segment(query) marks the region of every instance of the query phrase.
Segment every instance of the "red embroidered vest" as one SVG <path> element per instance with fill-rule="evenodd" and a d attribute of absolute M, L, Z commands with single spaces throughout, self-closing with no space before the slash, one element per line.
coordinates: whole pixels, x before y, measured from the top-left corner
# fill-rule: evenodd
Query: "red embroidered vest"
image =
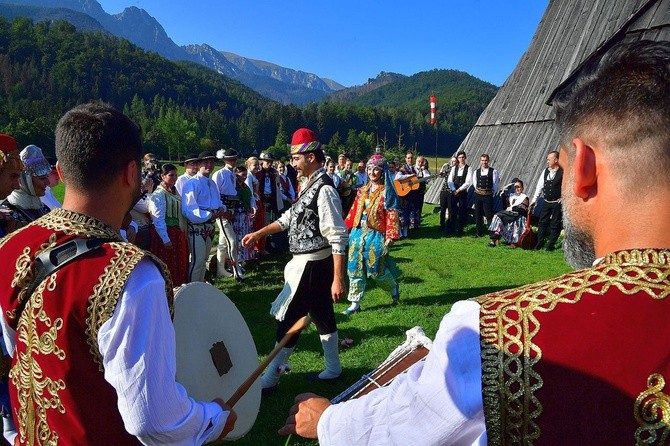
<path fill-rule="evenodd" d="M 386 210 L 384 207 L 384 186 L 377 187 L 376 192 L 370 193 L 370 183 L 360 189 L 357 194 L 354 202 L 345 220 L 345 224 L 349 230 L 360 226 L 363 212 L 366 212 L 367 226 L 370 228 L 385 234 L 385 238 L 395 240 L 399 239 L 400 231 L 398 216 L 398 212 L 394 210 Z M 366 200 L 370 200 L 367 209 L 365 205 Z"/>
<path fill-rule="evenodd" d="M 596 267 L 570 273 L 555 279 L 477 298 L 481 305 L 480 334 L 482 349 L 483 397 L 489 445 L 512 444 L 564 445 L 569 444 L 607 445 L 618 444 L 667 444 L 669 433 L 670 402 L 664 379 L 670 379 L 670 298 L 670 250 L 647 249 L 611 253 Z"/>
<path fill-rule="evenodd" d="M 129 276 L 136 264 L 148 254 L 129 243 L 124 243 L 114 230 L 91 217 L 59 209 L 0 241 L 0 254 L 6 265 L 0 269 L 0 304 L 5 318 L 18 335 L 10 376 L 10 392 L 13 412 L 21 444 L 38 445 L 74 444 L 116 445 L 139 444 L 138 440 L 127 433 L 117 407 L 116 391 L 104 378 L 97 337 L 100 326 L 111 317 Z M 34 259 L 41 251 L 77 238 L 101 237 L 113 240 L 50 275 L 36 289 L 21 314 L 17 315 L 19 302 L 25 299 L 23 288 L 34 278 Z M 166 291 L 172 308 L 171 283 L 163 265 L 157 261 L 166 279 Z"/>

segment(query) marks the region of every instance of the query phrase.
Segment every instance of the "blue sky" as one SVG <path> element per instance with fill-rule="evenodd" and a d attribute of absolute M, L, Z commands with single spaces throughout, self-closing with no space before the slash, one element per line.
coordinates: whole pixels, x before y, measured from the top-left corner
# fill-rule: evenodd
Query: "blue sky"
<path fill-rule="evenodd" d="M 408 75 L 436 68 L 462 70 L 500 87 L 511 73 L 530 42 L 549 0 L 385 0 L 311 0 L 98 0 L 106 12 L 114 15 L 130 5 L 142 8 L 159 21 L 173 41 L 180 45 L 206 43 L 218 50 L 226 51 L 327 77 L 347 86 L 360 85 L 384 70 Z"/>

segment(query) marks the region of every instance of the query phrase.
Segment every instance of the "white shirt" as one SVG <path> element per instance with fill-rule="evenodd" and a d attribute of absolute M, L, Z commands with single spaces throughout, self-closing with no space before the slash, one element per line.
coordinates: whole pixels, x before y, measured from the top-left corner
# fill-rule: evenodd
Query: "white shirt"
<path fill-rule="evenodd" d="M 548 169 L 549 173 L 549 179 L 553 180 L 560 166 L 558 166 L 554 169 L 549 168 L 543 169 L 538 180 L 535 191 L 532 198 L 531 202 L 535 203 L 542 193 L 544 188 L 545 174 Z"/>
<path fill-rule="evenodd" d="M 168 234 L 166 221 L 167 203 L 166 194 L 170 192 L 164 191 L 166 192 L 154 192 L 149 198 L 149 210 L 152 216 L 154 227 L 164 244 L 170 243 L 171 241 Z"/>
<path fill-rule="evenodd" d="M 212 179 L 217 186 L 221 195 L 232 196 L 237 196 L 236 185 L 236 177 L 234 171 L 226 165 L 220 169 L 213 174 Z"/>
<path fill-rule="evenodd" d="M 461 301 L 454 304 L 451 310 L 443 319 L 431 349 L 425 361 L 413 365 L 407 373 L 399 376 L 387 387 L 378 389 L 363 397 L 331 406 L 324 412 L 317 427 L 320 446 L 371 445 L 377 446 L 407 444 L 418 445 L 486 445 L 487 440 L 483 409 L 479 324 L 479 304 L 473 301 Z"/>
<path fill-rule="evenodd" d="M 465 168 L 465 166 L 462 167 L 459 165 L 453 167 L 449 174 L 448 180 L 448 185 L 452 192 L 456 192 L 456 188 L 454 182 L 454 176 L 463 176 L 463 172 Z M 466 191 L 472 184 L 472 167 L 468 166 L 469 173 L 465 178 L 465 182 L 457 189 L 460 191 Z"/>
<path fill-rule="evenodd" d="M 499 186 L 499 175 L 498 170 L 490 167 L 485 169 L 481 168 L 475 169 L 470 169 L 469 176 L 470 176 L 469 183 L 475 187 L 477 187 L 477 173 L 476 175 L 477 170 L 481 170 L 481 177 L 488 175 L 489 169 L 493 169 L 492 177 L 493 185 L 492 183 L 493 194 L 497 193 Z"/>
<path fill-rule="evenodd" d="M 193 177 L 187 173 L 184 173 L 178 177 L 175 184 L 175 188 L 177 192 L 181 197 L 182 193 L 183 185 L 186 184 L 184 183 Z"/>
<path fill-rule="evenodd" d="M 197 402 L 188 396 L 184 388 L 175 381 L 176 368 L 175 335 L 168 308 L 165 291 L 165 282 L 157 268 L 150 260 L 144 259 L 138 264 L 130 275 L 112 317 L 101 326 L 98 335 L 98 346 L 103 359 L 105 380 L 116 389 L 118 400 L 118 407 L 126 429 L 130 434 L 138 437 L 143 444 L 198 445 L 216 439 L 222 432 L 229 413 L 221 408 L 217 403 Z M 16 347 L 16 332 L 7 326 L 4 317 L 0 319 L 5 341 L 12 356 Z"/>
<path fill-rule="evenodd" d="M 52 210 L 61 207 L 61 203 L 56 199 L 50 187 L 48 185 L 45 190 L 45 194 L 40 198 L 41 202 Z"/>
<path fill-rule="evenodd" d="M 209 178 L 199 173 L 184 183 L 181 196 L 182 200 L 182 212 L 189 222 L 196 224 L 204 223 L 212 219 L 213 212 L 220 208 L 225 208 L 221 201 L 219 190 L 215 183 Z"/>

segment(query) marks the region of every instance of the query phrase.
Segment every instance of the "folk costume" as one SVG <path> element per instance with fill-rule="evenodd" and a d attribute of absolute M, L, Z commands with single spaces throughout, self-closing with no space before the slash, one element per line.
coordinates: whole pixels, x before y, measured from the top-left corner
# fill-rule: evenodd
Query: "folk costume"
<path fill-rule="evenodd" d="M 332 379 L 340 376 L 341 370 L 338 352 L 339 342 L 331 292 L 334 270 L 332 255 L 346 255 L 347 231 L 342 217 L 339 197 L 324 169 L 320 168 L 309 177 L 306 185 L 302 188 L 296 201 L 277 221 L 282 230 L 288 230 L 289 247 L 293 257 L 286 265 L 284 271 L 285 285 L 272 305 L 270 313 L 279 321 L 276 336 L 278 343 L 294 323 L 309 313 L 319 333 L 327 368 L 317 376 L 321 379 Z M 278 384 L 280 371 L 295 347 L 299 336 L 295 335 L 269 365 L 261 380 L 263 389 L 273 389 Z M 299 129 L 292 137 L 291 154 L 300 154 L 321 150 L 321 145 L 313 132 L 307 129 Z"/>
<path fill-rule="evenodd" d="M 242 241 L 243 237 L 252 231 L 252 212 L 256 205 L 253 192 L 247 185 L 245 181 L 237 180 L 236 185 L 237 195 L 239 199 L 234 216 L 233 227 L 237 240 L 239 262 L 241 268 L 245 262 L 255 258 L 253 247 L 247 248 L 242 245 Z"/>
<path fill-rule="evenodd" d="M 0 303 L 3 334 L 13 360 L 10 376 L 13 414 L 18 426 L 20 445 L 70 444 L 123 445 L 134 444 L 198 444 L 215 439 L 222 432 L 228 413 L 215 403 L 193 401 L 175 380 L 174 332 L 171 321 L 172 291 L 170 277 L 162 262 L 134 245 L 124 242 L 112 228 L 88 216 L 60 208 L 1 240 L 0 251 L 3 259 L 18 259 L 0 270 Z M 100 247 L 67 264 L 45 278 L 30 296 L 25 295 L 26 289 L 35 276 L 35 257 L 46 249 L 61 246 L 69 240 L 101 237 L 105 241 Z M 155 336 L 145 336 L 149 328 Z"/>
<path fill-rule="evenodd" d="M 555 244 L 562 229 L 562 215 L 561 190 L 563 175 L 563 169 L 559 166 L 557 169 L 545 168 L 539 177 L 534 195 L 531 201 L 536 202 L 540 195 L 543 195 L 544 201 L 540 215 L 538 225 L 538 241 L 535 249 L 542 249 L 546 244 L 547 250 L 555 250 Z"/>
<path fill-rule="evenodd" d="M 359 189 L 352 207 L 345 220 L 345 224 L 350 231 L 347 270 L 349 285 L 348 299 L 353 305 L 344 312 L 348 315 L 359 310 L 359 302 L 363 299 L 367 278 L 373 279 L 385 290 L 391 293 L 394 302 L 399 299 L 398 285 L 393 275 L 387 265 L 389 259 L 387 241 L 400 239 L 400 227 L 398 217 L 398 198 L 389 173 L 386 161 L 380 154 L 374 154 L 367 164 L 368 168 L 372 167 L 382 169 L 383 184 L 368 182 L 363 188 Z"/>
<path fill-rule="evenodd" d="M 245 183 L 251 190 L 253 194 L 252 205 L 256 210 L 252 223 L 252 230 L 255 231 L 259 230 L 265 226 L 265 217 L 263 209 L 263 204 L 260 195 L 260 184 L 256 175 L 248 170 Z M 263 253 L 267 254 L 266 247 L 266 238 L 264 237 L 256 241 L 254 248 L 253 249 L 255 253 Z"/>
<path fill-rule="evenodd" d="M 214 214 L 218 209 L 223 207 L 218 188 L 212 180 L 201 173 L 197 174 L 184 183 L 182 194 L 182 211 L 187 220 L 187 240 L 190 254 L 189 265 L 189 282 L 199 281 L 201 282 L 205 280 L 206 265 L 212 245 L 215 232 L 214 225 Z"/>
<path fill-rule="evenodd" d="M 493 247 L 497 245 L 495 241 L 503 240 L 514 248 L 523 232 L 526 225 L 529 201 L 528 197 L 522 193 L 516 193 L 509 196 L 509 205 L 506 209 L 495 214 L 489 226 L 489 233 L 491 240 L 489 246 Z"/>
<path fill-rule="evenodd" d="M 499 182 L 499 174 L 497 170 L 491 167 L 484 169 L 480 167 L 473 172 L 471 183 L 475 186 L 474 191 L 475 223 L 476 221 L 476 235 L 481 236 L 485 235 L 485 226 L 483 220 L 485 216 L 489 226 L 493 218 L 493 197 L 498 192 Z"/>
<path fill-rule="evenodd" d="M 181 197 L 173 190 L 167 190 L 162 183 L 156 189 L 149 198 L 149 209 L 153 222 L 153 231 L 150 250 L 167 265 L 170 272 L 173 284 L 176 287 L 188 282 L 188 247 L 186 239 L 186 232 L 187 224 L 182 212 Z M 173 246 L 170 250 L 164 246 L 169 243 Z"/>
<path fill-rule="evenodd" d="M 667 321 L 670 316 L 670 249 L 632 249 L 610 253 L 593 267 L 569 273 L 557 278 L 456 303 L 444 318 L 425 363 L 416 364 L 387 387 L 380 388 L 365 397 L 330 406 L 323 414 L 318 424 L 319 443 L 325 446 L 359 444 L 417 444 L 430 445 L 453 444 L 657 444 L 667 439 L 668 395 L 666 381 L 670 375 L 670 363 L 664 343 L 649 341 L 666 339 L 670 334 Z"/>
<path fill-rule="evenodd" d="M 447 219 L 453 219 L 452 214 L 447 214 L 447 210 L 449 209 L 452 197 L 450 188 L 447 180 L 451 171 L 457 160 L 453 157 L 449 163 L 444 163 L 438 175 L 442 179 L 439 197 L 440 212 L 439 219 L 441 232 L 448 234 L 447 229 Z"/>
<path fill-rule="evenodd" d="M 261 168 L 259 172 L 255 174 L 259 182 L 259 191 L 261 200 L 263 204 L 264 217 L 267 225 L 277 219 L 284 209 L 284 203 L 281 196 L 281 186 L 278 171 L 272 167 L 267 169 Z M 270 162 L 274 160 L 268 152 L 262 152 L 259 157 L 261 161 Z"/>
<path fill-rule="evenodd" d="M 452 195 L 449 205 L 449 210 L 448 231 L 450 234 L 463 235 L 464 228 L 466 224 L 467 218 L 468 189 L 472 186 L 471 177 L 469 173 L 470 167 L 467 163 L 464 166 L 456 165 L 451 170 L 447 181 Z"/>
<path fill-rule="evenodd" d="M 414 195 L 416 191 L 410 191 L 406 196 L 400 199 L 399 219 L 400 225 L 400 234 L 401 238 L 405 238 L 409 236 L 409 229 L 413 222 L 415 222 L 416 214 L 414 205 L 415 201 Z M 394 179 L 403 180 L 409 178 L 413 175 L 416 175 L 416 171 L 414 165 L 406 164 L 396 172 Z"/>
<path fill-rule="evenodd" d="M 185 172 L 179 176 L 175 184 L 175 188 L 177 192 L 180 196 L 183 196 L 183 186 L 192 176 Z M 186 155 L 182 165 L 185 166 L 189 163 L 195 162 L 199 160 L 199 154 L 191 153 Z"/>
<path fill-rule="evenodd" d="M 48 213 L 51 209 L 40 200 L 40 196 L 44 193 L 37 194 L 34 183 L 34 178 L 48 176 L 51 172 L 51 166 L 39 147 L 33 145 L 29 145 L 20 152 L 20 157 L 26 169 L 21 172 L 19 181 L 20 189 L 13 191 L 2 204 L 6 208 L 12 211 L 11 218 L 23 225 L 25 225 Z"/>
<path fill-rule="evenodd" d="M 217 223 L 219 230 L 219 242 L 217 248 L 217 275 L 220 277 L 229 277 L 233 276 L 238 280 L 243 280 L 243 275 L 239 268 L 239 263 L 238 252 L 239 254 L 238 241 L 233 226 L 235 215 L 239 202 L 236 186 L 236 176 L 234 171 L 234 167 L 224 164 L 224 166 L 213 174 L 212 179 L 218 188 L 222 202 L 228 211 L 232 214 L 231 219 L 221 218 L 217 219 Z M 232 149 L 219 152 L 220 158 L 227 160 L 237 160 L 238 156 L 237 152 Z M 233 273 L 228 272 L 225 266 L 226 262 L 230 262 Z"/>

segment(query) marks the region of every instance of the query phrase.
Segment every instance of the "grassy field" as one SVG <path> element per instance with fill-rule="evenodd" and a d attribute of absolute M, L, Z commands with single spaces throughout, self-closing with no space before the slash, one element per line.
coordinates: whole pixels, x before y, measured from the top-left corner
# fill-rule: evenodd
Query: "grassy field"
<path fill-rule="evenodd" d="M 560 249 L 554 252 L 536 252 L 504 247 L 488 248 L 486 238 L 473 239 L 469 236 L 475 231 L 472 225 L 467 227 L 466 236 L 461 238 L 443 238 L 438 229 L 438 217 L 432 205 L 425 205 L 424 210 L 424 226 L 420 231 L 411 233 L 411 238 L 395 243 L 390 253 L 403 273 L 399 280 L 402 305 L 392 307 L 390 296 L 371 284 L 362 305 L 363 311 L 350 317 L 340 314 L 347 306 L 346 301 L 336 305 L 337 316 L 340 338 L 351 338 L 355 342 L 351 348 L 341 350 L 343 373 L 340 382 L 333 384 L 313 383 L 306 380 L 306 373 L 323 370 L 324 363 L 318 336 L 313 326 L 303 333 L 290 360 L 294 370 L 289 374 L 282 376 L 278 391 L 270 397 L 263 399 L 258 417 L 252 430 L 235 444 L 244 445 L 286 445 L 286 438 L 277 436 L 276 431 L 283 425 L 295 395 L 310 391 L 332 398 L 355 382 L 364 374 L 378 366 L 392 350 L 404 341 L 406 329 L 421 325 L 429 337 L 433 338 L 444 314 L 448 312 L 454 302 L 498 290 L 517 286 L 552 277 L 569 271 Z M 288 254 L 272 256 L 248 267 L 245 282 L 237 283 L 230 279 L 217 279 L 216 284 L 238 307 L 251 331 L 261 360 L 274 346 L 275 321 L 268 313 L 271 304 L 283 285 L 283 267 L 289 258 Z M 288 444 L 301 445 L 312 445 L 317 443 L 293 437 Z M 54 191 L 60 199 L 62 189 Z"/>
<path fill-rule="evenodd" d="M 471 225 L 465 238 L 442 238 L 439 232 L 437 215 L 432 213 L 432 206 L 426 206 L 425 227 L 410 237 L 394 245 L 390 252 L 402 271 L 400 279 L 401 305 L 392 307 L 390 296 L 382 290 L 371 285 L 362 304 L 363 311 L 350 317 L 338 313 L 348 305 L 340 302 L 336 307 L 340 338 L 351 338 L 355 342 L 351 348 L 341 350 L 341 359 L 344 371 L 340 382 L 335 384 L 316 384 L 306 380 L 305 374 L 323 369 L 322 351 L 317 334 L 313 326 L 304 332 L 290 361 L 294 371 L 282 377 L 277 393 L 263 400 L 256 423 L 249 434 L 235 443 L 244 445 L 276 445 L 285 444 L 286 439 L 276 435 L 276 430 L 282 426 L 295 395 L 302 392 L 311 391 L 331 398 L 337 395 L 383 361 L 392 350 L 404 341 L 406 329 L 421 325 L 429 337 L 434 337 L 441 319 L 454 302 L 498 290 L 517 286 L 558 275 L 569 270 L 560 250 L 551 253 L 514 250 L 507 247 L 489 248 L 485 238 L 474 239 L 468 236 L 475 231 Z M 283 285 L 282 268 L 288 258 L 287 254 L 269 258 L 249 268 L 246 280 L 241 284 L 234 283 L 231 279 L 217 280 L 216 285 L 230 297 L 244 316 L 254 338 L 261 360 L 273 348 L 275 324 L 268 312 L 270 305 Z M 317 444 L 292 437 L 290 444 Z"/>

